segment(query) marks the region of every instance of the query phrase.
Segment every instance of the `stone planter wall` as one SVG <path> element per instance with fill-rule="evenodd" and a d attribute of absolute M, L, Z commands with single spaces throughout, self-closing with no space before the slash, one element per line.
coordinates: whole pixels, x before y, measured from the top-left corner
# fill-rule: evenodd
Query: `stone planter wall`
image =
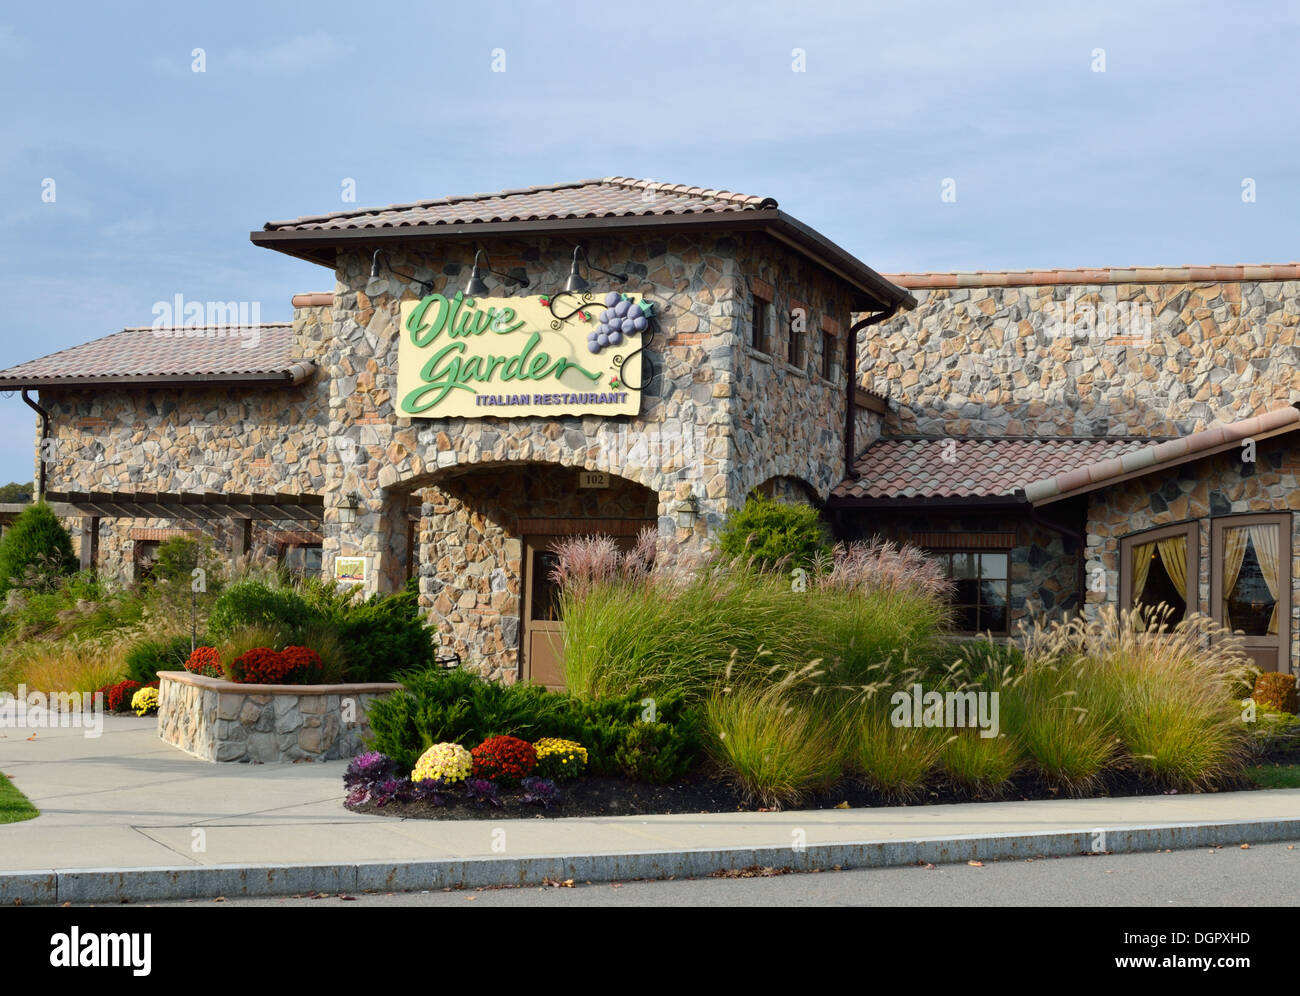
<path fill-rule="evenodd" d="M 158 716 L 160 739 L 204 760 L 226 762 L 278 763 L 349 758 L 363 751 L 362 739 L 371 733 L 366 713 L 373 700 L 402 686 L 389 683 L 341 685 L 268 685 L 242 684 L 181 672 L 161 672 Z"/>

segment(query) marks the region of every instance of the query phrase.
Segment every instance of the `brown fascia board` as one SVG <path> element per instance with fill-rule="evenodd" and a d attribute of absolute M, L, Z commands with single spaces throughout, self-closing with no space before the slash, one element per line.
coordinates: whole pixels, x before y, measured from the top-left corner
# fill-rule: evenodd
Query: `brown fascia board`
<path fill-rule="evenodd" d="M 1142 468 L 1068 491 L 1041 499 L 1032 505 L 1037 508 L 1102 489 L 1133 479 L 1146 476 L 1235 449 L 1240 449 L 1245 438 L 1261 441 L 1300 429 L 1300 422 L 1287 424 L 1269 431 L 1235 439 L 1210 448 L 1183 455 L 1165 462 Z"/>
<path fill-rule="evenodd" d="M 348 247 L 476 239 L 492 237 L 552 235 L 597 235 L 618 232 L 655 233 L 706 228 L 737 231 L 762 231 L 787 244 L 863 291 L 868 299 L 859 310 L 881 310 L 887 303 L 896 302 L 909 309 L 918 305 L 911 293 L 893 284 L 829 239 L 779 209 L 765 209 L 673 215 L 631 216 L 386 227 L 352 229 L 251 231 L 251 243 L 333 268 L 337 249 Z"/>
<path fill-rule="evenodd" d="M 886 414 L 888 410 L 887 402 L 879 396 L 858 386 L 855 390 L 854 400 L 855 406 L 880 414 Z"/>
<path fill-rule="evenodd" d="M 992 510 L 1023 511 L 1030 507 L 1020 492 L 1011 495 L 960 497 L 947 496 L 877 497 L 830 497 L 826 505 L 833 509 L 906 509 L 920 506 L 930 509 L 939 508 Z"/>
<path fill-rule="evenodd" d="M 0 378 L 0 390 L 63 388 L 73 388 L 86 386 L 138 388 L 176 386 L 198 384 L 279 385 L 293 384 L 293 376 L 287 372 L 269 374 L 265 373 L 205 375 L 115 375 L 74 377 Z"/>

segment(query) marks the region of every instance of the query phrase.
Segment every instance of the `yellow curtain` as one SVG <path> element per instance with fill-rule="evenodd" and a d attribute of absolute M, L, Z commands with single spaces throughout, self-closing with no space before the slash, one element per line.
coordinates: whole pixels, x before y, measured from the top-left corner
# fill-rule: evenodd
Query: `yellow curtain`
<path fill-rule="evenodd" d="M 1277 634 L 1277 618 L 1279 599 L 1278 527 L 1274 524 L 1249 526 L 1249 532 L 1264 579 L 1271 596 L 1276 600 L 1268 628 L 1268 634 Z"/>
<path fill-rule="evenodd" d="M 1185 536 L 1175 536 L 1157 541 L 1157 545 L 1164 568 L 1176 590 L 1186 598 L 1187 566 L 1187 541 Z M 1196 610 L 1189 600 L 1187 607 L 1188 614 Z"/>
<path fill-rule="evenodd" d="M 1231 628 L 1231 622 L 1227 606 L 1228 598 L 1235 586 L 1245 555 L 1248 537 L 1248 528 L 1232 527 L 1225 530 L 1223 547 L 1222 610 L 1222 620 L 1225 627 Z"/>
<path fill-rule="evenodd" d="M 1132 546 L 1132 589 L 1131 594 L 1132 608 L 1137 609 L 1140 604 L 1140 597 L 1145 587 L 1148 578 L 1154 546 L 1153 542 Z"/>

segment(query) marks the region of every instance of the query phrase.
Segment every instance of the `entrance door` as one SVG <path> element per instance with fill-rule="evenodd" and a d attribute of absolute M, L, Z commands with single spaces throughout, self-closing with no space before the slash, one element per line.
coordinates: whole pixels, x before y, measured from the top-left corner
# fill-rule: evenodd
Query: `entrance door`
<path fill-rule="evenodd" d="M 550 547 L 561 537 L 553 536 L 530 536 L 525 538 L 524 547 L 525 564 L 524 573 L 525 593 L 523 619 L 523 680 L 537 683 L 553 689 L 563 689 L 565 684 L 563 668 L 563 625 L 560 612 L 559 589 L 550 575 L 559 560 Z"/>
<path fill-rule="evenodd" d="M 1212 520 L 1211 598 L 1212 613 L 1216 621 L 1242 635 L 1245 650 L 1262 670 L 1289 672 L 1291 577 L 1290 514 L 1229 516 Z"/>

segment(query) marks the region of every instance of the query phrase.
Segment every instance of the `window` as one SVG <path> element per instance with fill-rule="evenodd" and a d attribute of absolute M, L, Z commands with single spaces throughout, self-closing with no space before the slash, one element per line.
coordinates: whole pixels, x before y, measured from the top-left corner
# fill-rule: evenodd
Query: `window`
<path fill-rule="evenodd" d="M 1290 610 L 1292 581 L 1290 540 L 1292 529 L 1291 514 L 1285 513 L 1229 516 L 1212 519 L 1211 526 L 1210 602 L 1212 618 L 1239 636 L 1244 650 L 1262 670 L 1290 672 Z"/>
<path fill-rule="evenodd" d="M 822 331 L 821 336 L 822 344 L 821 367 L 821 377 L 828 381 L 834 381 L 836 345 L 837 339 L 831 332 Z"/>
<path fill-rule="evenodd" d="M 1120 604 L 1125 608 L 1141 612 L 1148 620 L 1161 621 L 1172 628 L 1196 608 L 1197 598 L 1195 592 L 1198 557 L 1198 527 L 1195 522 L 1181 525 L 1143 532 L 1122 539 L 1120 543 Z"/>
<path fill-rule="evenodd" d="M 138 583 L 152 578 L 157 559 L 161 541 L 155 540 L 135 540 L 133 550 L 134 578 Z"/>
<path fill-rule="evenodd" d="M 805 365 L 805 323 L 806 309 L 800 308 L 792 309 L 787 325 L 786 360 L 790 365 L 799 369 L 803 369 Z"/>
<path fill-rule="evenodd" d="M 282 566 L 290 571 L 303 576 L 320 577 L 322 565 L 322 543 L 297 543 L 284 546 L 280 558 Z"/>
<path fill-rule="evenodd" d="M 952 604 L 954 609 L 954 625 L 957 630 L 969 633 L 991 632 L 1004 634 L 1008 632 L 1009 579 L 1009 555 L 1005 552 L 967 551 L 933 551 L 929 554 L 939 563 L 954 585 Z"/>
<path fill-rule="evenodd" d="M 770 348 L 769 329 L 771 306 L 769 302 L 759 297 L 755 296 L 753 300 L 753 309 L 750 344 L 753 349 L 763 352 L 768 352 Z"/>

